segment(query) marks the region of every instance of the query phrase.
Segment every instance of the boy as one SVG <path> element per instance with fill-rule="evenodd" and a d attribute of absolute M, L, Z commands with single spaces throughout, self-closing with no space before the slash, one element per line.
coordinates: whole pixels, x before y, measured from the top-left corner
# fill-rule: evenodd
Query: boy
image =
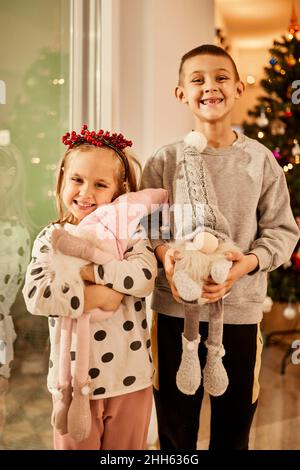
<path fill-rule="evenodd" d="M 259 142 L 237 134 L 231 127 L 231 113 L 236 100 L 242 95 L 244 88 L 233 60 L 227 52 L 215 45 L 203 45 L 190 51 L 182 57 L 179 72 L 179 82 L 175 90 L 176 98 L 189 107 L 194 119 L 194 130 L 205 135 L 208 143 L 203 152 L 189 151 L 183 141 L 162 147 L 146 164 L 143 174 L 142 187 L 162 187 L 169 190 L 169 204 L 202 204 L 206 208 L 204 225 L 213 230 L 218 230 L 217 212 L 227 219 L 231 239 L 243 250 L 244 256 L 232 252 L 228 257 L 235 262 L 227 279 L 223 285 L 216 285 L 209 279 L 205 286 L 204 295 L 208 302 L 201 308 L 199 331 L 202 339 L 198 350 L 202 369 L 205 365 L 206 349 L 203 342 L 207 337 L 207 321 L 211 303 L 221 299 L 230 291 L 224 302 L 225 307 L 223 341 L 226 354 L 223 360 L 229 379 L 229 385 L 223 396 L 211 397 L 211 418 L 210 449 L 248 449 L 249 433 L 256 408 L 259 388 L 258 379 L 262 346 L 259 326 L 262 316 L 262 303 L 266 295 L 267 273 L 288 260 L 299 238 L 299 232 L 290 208 L 288 192 L 284 174 L 271 152 Z M 175 259 L 165 240 L 152 240 L 156 255 L 161 264 L 152 301 L 153 315 L 153 348 L 158 354 L 156 366 L 157 379 L 154 392 L 157 411 L 159 436 L 161 449 L 196 449 L 203 389 L 202 384 L 193 396 L 184 395 L 176 387 L 176 375 L 182 354 L 181 335 L 183 328 L 184 309 L 172 280 Z M 197 227 L 193 219 L 193 230 Z"/>

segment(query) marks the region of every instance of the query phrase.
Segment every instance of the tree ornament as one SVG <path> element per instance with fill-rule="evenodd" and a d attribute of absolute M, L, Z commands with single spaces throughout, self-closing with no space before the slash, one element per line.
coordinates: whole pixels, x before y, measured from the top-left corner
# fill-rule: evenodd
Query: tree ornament
<path fill-rule="evenodd" d="M 277 62 L 274 67 L 274 69 L 275 71 L 280 73 L 281 69 L 281 67 Z"/>
<path fill-rule="evenodd" d="M 293 253 L 292 258 L 292 260 L 296 270 L 299 271 L 300 271 L 300 248 L 297 252 Z"/>
<path fill-rule="evenodd" d="M 278 147 L 276 147 L 273 152 L 273 154 L 276 159 L 280 159 L 281 157 L 280 152 L 280 148 Z"/>
<path fill-rule="evenodd" d="M 291 106 L 287 106 L 284 112 L 284 116 L 288 118 L 290 118 L 293 114 L 290 107 Z"/>
<path fill-rule="evenodd" d="M 267 118 L 264 110 L 262 107 L 260 115 L 257 119 L 256 122 L 258 126 L 263 128 L 264 127 L 268 126 L 269 122 L 268 118 Z"/>
<path fill-rule="evenodd" d="M 269 62 L 271 65 L 275 65 L 277 61 L 277 59 L 273 57 L 269 60 Z"/>
<path fill-rule="evenodd" d="M 294 66 L 297 62 L 296 58 L 291 54 L 285 57 L 285 61 L 290 67 Z"/>
<path fill-rule="evenodd" d="M 295 138 L 294 143 L 295 144 L 292 148 L 292 155 L 295 156 L 300 155 L 300 147 L 298 142 Z"/>
<path fill-rule="evenodd" d="M 263 303 L 262 309 L 264 313 L 269 313 L 271 310 L 273 305 L 273 301 L 271 297 L 267 296 L 266 297 Z"/>
<path fill-rule="evenodd" d="M 285 131 L 286 125 L 283 121 L 277 118 L 270 124 L 272 136 L 273 135 L 284 135 Z"/>
<path fill-rule="evenodd" d="M 289 101 L 292 97 L 292 96 L 294 90 L 290 84 L 287 89 L 286 96 Z"/>
<path fill-rule="evenodd" d="M 286 319 L 290 320 L 294 319 L 296 315 L 296 311 L 294 307 L 292 307 L 290 303 L 289 303 L 287 307 L 283 310 L 283 315 Z"/>

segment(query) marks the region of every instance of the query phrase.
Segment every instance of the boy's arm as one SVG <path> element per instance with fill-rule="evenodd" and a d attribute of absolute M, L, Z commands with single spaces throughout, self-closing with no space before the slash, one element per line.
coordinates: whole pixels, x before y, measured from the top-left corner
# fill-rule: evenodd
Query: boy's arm
<path fill-rule="evenodd" d="M 267 158 L 265 164 L 264 178 L 262 191 L 257 210 L 258 216 L 258 238 L 254 241 L 248 254 L 253 253 L 258 259 L 259 264 L 258 269 L 264 271 L 272 271 L 289 260 L 299 239 L 299 230 L 293 215 L 290 205 L 290 199 L 287 185 L 285 175 L 283 171 L 276 161 L 271 161 Z"/>
<path fill-rule="evenodd" d="M 203 297 L 208 299 L 209 302 L 214 302 L 223 297 L 226 293 L 230 291 L 234 283 L 240 278 L 246 274 L 253 274 L 258 271 L 272 271 L 278 267 L 289 259 L 299 239 L 299 231 L 290 207 L 290 200 L 285 176 L 283 171 L 271 154 L 266 157 L 262 190 L 257 209 L 258 217 L 258 237 L 253 243 L 248 253 L 244 254 L 234 253 L 227 258 L 235 262 L 230 271 L 227 279 L 224 284 L 218 285 L 208 280 L 203 289 Z"/>
<path fill-rule="evenodd" d="M 142 174 L 141 185 L 140 189 L 153 188 L 164 188 L 163 183 L 163 162 L 156 156 L 152 156 L 146 163 Z M 157 254 L 157 247 L 162 246 L 167 244 L 168 240 L 163 238 L 160 230 L 161 222 L 161 213 L 156 213 L 148 216 L 149 237 L 153 248 L 155 251 L 156 256 Z M 158 259 L 161 263 L 162 261 L 159 256 L 157 256 Z"/>
<path fill-rule="evenodd" d="M 51 240 L 51 236 L 54 226 L 50 226 L 43 230 L 37 237 L 34 243 L 32 253 L 32 259 L 27 269 L 24 287 L 22 291 L 27 308 L 29 312 L 35 315 L 50 316 L 48 315 L 61 316 L 69 316 L 73 318 L 77 318 L 82 314 L 84 305 L 84 291 L 82 282 L 63 286 L 61 291 L 58 296 L 53 287 L 54 273 L 50 267 Z"/>

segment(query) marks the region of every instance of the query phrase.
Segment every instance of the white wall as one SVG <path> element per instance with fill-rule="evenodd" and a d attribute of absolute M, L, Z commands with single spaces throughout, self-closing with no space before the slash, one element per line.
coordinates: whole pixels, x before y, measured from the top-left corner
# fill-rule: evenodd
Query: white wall
<path fill-rule="evenodd" d="M 256 103 L 256 98 L 266 93 L 260 88 L 260 81 L 264 76 L 264 67 L 269 65 L 270 54 L 269 54 L 268 50 L 272 45 L 272 40 L 265 48 L 258 47 L 260 48 L 251 49 L 239 46 L 239 44 L 232 43 L 231 53 L 236 63 L 241 79 L 245 84 L 246 88 L 244 94 L 241 99 L 237 101 L 232 114 L 232 124 L 239 125 L 245 120 L 249 120 L 247 112 L 248 110 L 253 108 Z M 245 82 L 248 75 L 255 76 L 256 82 L 254 85 L 249 85 Z"/>
<path fill-rule="evenodd" d="M 114 0 L 113 28 L 114 32 L 113 41 L 114 58 L 113 63 L 113 128 L 122 132 L 134 141 L 136 152 L 143 161 L 150 156 L 153 151 L 160 146 L 178 139 L 192 127 L 192 120 L 187 110 L 174 98 L 174 89 L 176 85 L 180 60 L 184 53 L 202 43 L 214 43 L 214 20 L 213 1 L 209 0 Z"/>

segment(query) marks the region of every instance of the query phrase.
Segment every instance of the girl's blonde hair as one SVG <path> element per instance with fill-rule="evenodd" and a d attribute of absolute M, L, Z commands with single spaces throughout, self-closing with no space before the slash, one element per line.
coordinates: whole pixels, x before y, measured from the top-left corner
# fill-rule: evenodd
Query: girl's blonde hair
<path fill-rule="evenodd" d="M 139 174 L 139 179 L 141 175 L 141 165 L 137 158 L 133 154 L 132 152 L 126 149 L 122 151 L 123 156 L 127 159 L 128 164 L 128 168 L 126 180 L 125 179 L 125 170 L 124 163 L 116 151 L 109 146 L 102 145 L 101 149 L 106 148 L 112 150 L 114 153 L 116 158 L 116 162 L 120 162 L 117 168 L 121 170 L 117 172 L 118 181 L 117 182 L 117 190 L 113 197 L 113 200 L 127 192 L 134 192 L 138 190 L 139 182 L 138 183 L 137 171 Z M 72 223 L 76 222 L 72 214 L 65 210 L 62 200 L 62 194 L 64 187 L 64 182 L 65 172 L 69 158 L 75 151 L 86 152 L 93 150 L 98 147 L 90 144 L 82 144 L 66 151 L 60 160 L 57 171 L 56 180 L 56 188 L 55 192 L 56 204 L 58 215 L 58 219 L 53 222 L 63 224 L 67 222 Z"/>

